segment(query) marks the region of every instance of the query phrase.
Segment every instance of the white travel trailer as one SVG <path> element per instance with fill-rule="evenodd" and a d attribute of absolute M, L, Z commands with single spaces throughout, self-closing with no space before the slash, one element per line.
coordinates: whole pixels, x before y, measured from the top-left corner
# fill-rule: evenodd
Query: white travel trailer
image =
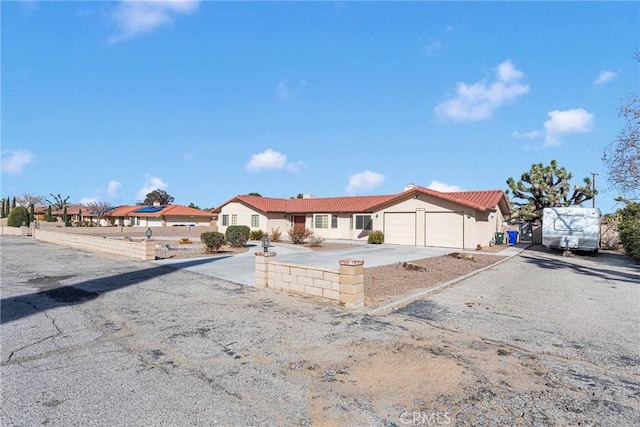
<path fill-rule="evenodd" d="M 600 226 L 601 214 L 598 208 L 568 207 L 557 207 L 543 209 L 542 232 L 542 244 L 549 248 L 555 249 L 589 251 L 597 252 L 600 244 Z"/>

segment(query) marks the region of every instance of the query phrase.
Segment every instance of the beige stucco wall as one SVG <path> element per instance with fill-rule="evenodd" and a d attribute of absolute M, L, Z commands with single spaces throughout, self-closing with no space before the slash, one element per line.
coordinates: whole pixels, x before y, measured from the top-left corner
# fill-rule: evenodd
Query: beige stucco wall
<path fill-rule="evenodd" d="M 416 213 L 425 214 L 437 212 L 457 212 L 463 216 L 463 240 L 464 248 L 473 249 L 478 245 L 487 246 L 495 233 L 503 228 L 504 218 L 499 210 L 489 213 L 430 196 L 421 194 L 417 197 L 409 197 L 397 203 L 386 206 L 370 214 L 373 222 L 372 230 L 384 230 L 384 213 Z M 259 229 L 266 232 L 279 228 L 283 239 L 288 239 L 287 231 L 293 226 L 293 214 L 285 215 L 281 213 L 265 215 L 254 210 L 240 203 L 232 202 L 223 207 L 218 220 L 219 231 L 225 233 L 227 227 L 222 225 L 223 215 L 229 215 L 229 226 L 233 214 L 237 215 L 237 225 L 248 225 L 252 230 Z M 357 215 L 366 215 L 370 213 L 344 213 L 338 214 L 338 228 L 331 228 L 331 213 L 317 212 L 318 213 L 296 214 L 294 216 L 305 216 L 305 227 L 311 229 L 315 235 L 327 239 L 367 240 L 370 230 L 359 230 L 350 228 L 356 223 L 353 218 Z M 329 215 L 329 228 L 315 228 L 314 214 L 324 214 Z M 259 215 L 260 227 L 251 227 L 251 217 L 254 213 Z"/>

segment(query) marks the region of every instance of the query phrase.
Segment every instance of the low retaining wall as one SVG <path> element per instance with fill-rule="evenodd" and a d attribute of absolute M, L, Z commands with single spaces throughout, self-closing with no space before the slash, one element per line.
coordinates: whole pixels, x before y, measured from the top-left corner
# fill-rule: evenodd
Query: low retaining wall
<path fill-rule="evenodd" d="M 255 283 L 257 287 L 270 288 L 282 291 L 307 295 L 337 301 L 349 309 L 356 309 L 364 307 L 364 261 L 356 260 L 339 260 L 339 270 L 312 267 L 275 261 L 276 253 L 272 252 L 256 252 L 256 267 L 255 271 L 256 277 Z"/>
<path fill-rule="evenodd" d="M 77 227 L 74 226 L 66 227 L 61 223 L 53 223 L 39 222 L 37 229 L 72 234 L 99 235 L 118 235 L 137 234 L 144 235 L 149 227 L 135 226 L 125 226 Z M 159 226 L 155 227 L 151 227 L 154 236 L 191 237 L 199 237 L 202 232 L 217 231 L 217 227 L 207 226 L 168 226 L 162 227 Z"/>
<path fill-rule="evenodd" d="M 3 236 L 14 236 L 21 237 L 30 234 L 30 231 L 27 233 L 25 229 L 28 229 L 28 227 L 13 227 L 2 225 L 0 227 L 0 235 Z"/>
<path fill-rule="evenodd" d="M 65 233 L 64 232 L 48 231 L 40 229 L 34 229 L 33 237 L 38 240 L 47 242 L 95 252 L 103 252 L 118 255 L 125 256 L 143 261 L 155 259 L 155 242 L 146 240 L 134 242 L 125 240 Z"/>

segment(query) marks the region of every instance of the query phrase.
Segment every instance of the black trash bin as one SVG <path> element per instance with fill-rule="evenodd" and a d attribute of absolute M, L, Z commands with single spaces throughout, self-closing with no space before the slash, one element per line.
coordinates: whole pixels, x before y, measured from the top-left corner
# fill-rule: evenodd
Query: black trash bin
<path fill-rule="evenodd" d="M 501 232 L 497 232 L 496 231 L 495 236 L 496 245 L 503 245 L 504 243 L 504 237 L 505 233 Z"/>

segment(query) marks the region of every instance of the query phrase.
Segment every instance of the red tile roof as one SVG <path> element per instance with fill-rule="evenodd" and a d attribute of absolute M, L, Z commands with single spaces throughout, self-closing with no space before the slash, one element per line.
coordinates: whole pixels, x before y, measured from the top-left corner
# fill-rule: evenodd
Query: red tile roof
<path fill-rule="evenodd" d="M 76 204 L 72 205 L 68 205 L 66 206 L 68 215 L 77 215 L 81 211 L 83 213 L 88 210 L 84 205 L 80 204 Z M 64 209 L 60 209 L 58 210 L 52 211 L 52 215 L 57 216 L 55 215 L 60 216 L 64 214 Z"/>
<path fill-rule="evenodd" d="M 483 211 L 494 209 L 498 204 L 503 212 L 509 212 L 509 205 L 502 190 L 456 192 L 441 192 L 423 187 L 416 186 L 407 191 L 398 194 L 374 196 L 353 196 L 326 198 L 288 199 L 281 199 L 255 196 L 239 195 L 227 201 L 212 211 L 214 213 L 220 213 L 223 207 L 232 202 L 238 202 L 264 213 L 298 213 L 319 212 L 328 213 L 351 212 L 371 212 L 382 205 L 395 202 L 402 198 L 419 194 L 424 194 L 446 200 Z"/>
<path fill-rule="evenodd" d="M 201 210 L 180 205 L 167 205 L 155 212 L 134 212 L 144 208 L 148 208 L 151 206 L 137 205 L 133 206 L 125 205 L 116 208 L 107 213 L 106 216 L 113 217 L 122 217 L 126 216 L 145 217 L 172 216 L 179 216 L 202 217 L 210 218 L 213 216 L 211 212 Z"/>
<path fill-rule="evenodd" d="M 168 205 L 159 213 L 163 216 L 169 216 L 167 215 L 176 216 L 181 216 L 204 217 L 210 218 L 213 216 L 211 212 L 201 210 L 194 208 L 184 206 L 180 205 Z"/>
<path fill-rule="evenodd" d="M 142 206 L 140 206 L 123 205 L 115 208 L 105 214 L 105 216 L 114 217 L 120 217 L 129 216 L 130 213 L 137 209 L 141 207 Z"/>

